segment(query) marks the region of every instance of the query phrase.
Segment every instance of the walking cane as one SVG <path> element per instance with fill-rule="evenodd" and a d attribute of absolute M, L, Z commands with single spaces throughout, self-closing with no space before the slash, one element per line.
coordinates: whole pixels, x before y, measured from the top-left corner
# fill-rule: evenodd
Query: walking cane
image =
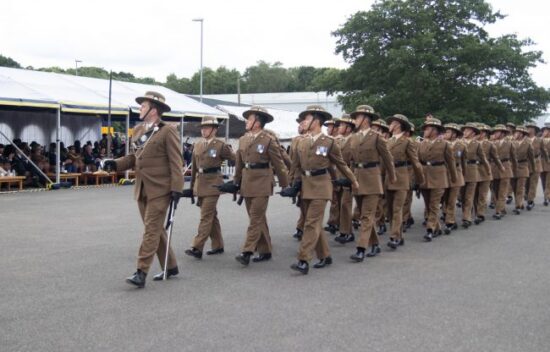
<path fill-rule="evenodd" d="M 172 234 L 175 212 L 177 208 L 177 202 L 171 199 L 168 215 L 167 221 L 165 226 L 165 230 L 168 230 L 166 250 L 165 254 L 163 276 L 163 280 L 167 280 L 167 271 L 168 259 Z M 183 170 L 183 176 L 187 172 L 192 163 Z"/>

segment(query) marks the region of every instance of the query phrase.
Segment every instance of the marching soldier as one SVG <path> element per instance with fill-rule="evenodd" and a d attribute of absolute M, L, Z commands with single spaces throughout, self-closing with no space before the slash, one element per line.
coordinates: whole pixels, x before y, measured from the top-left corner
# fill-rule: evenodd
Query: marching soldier
<path fill-rule="evenodd" d="M 361 213 L 360 217 L 361 223 L 356 253 L 349 258 L 356 262 L 362 262 L 366 256 L 371 257 L 380 253 L 379 238 L 374 228 L 376 219 L 376 213 L 379 200 L 383 192 L 383 181 L 381 173 L 381 162 L 384 166 L 390 181 L 394 184 L 397 180 L 392 156 L 388 149 L 386 140 L 378 133 L 371 129 L 371 119 L 378 116 L 370 105 L 360 105 L 349 115 L 354 120 L 357 132 L 350 139 L 351 158 L 355 176 L 360 184 L 354 191 Z M 365 254 L 367 248 L 371 247 L 370 252 Z"/>
<path fill-rule="evenodd" d="M 412 165 L 408 165 L 407 169 L 409 173 L 409 178 L 411 182 L 409 188 L 407 192 L 407 196 L 405 201 L 403 213 L 404 226 L 403 233 L 414 224 L 414 220 L 412 216 L 411 210 L 413 198 L 413 189 L 417 189 L 418 183 L 414 174 Z M 413 146 L 416 151 L 417 156 L 418 152 L 419 143 L 413 135 L 415 128 L 414 124 L 411 122 L 409 122 L 410 129 L 404 131 L 404 135 L 406 136 Z"/>
<path fill-rule="evenodd" d="M 420 143 L 418 154 L 420 162 L 423 166 L 424 182 L 420 186 L 427 209 L 426 232 L 424 239 L 428 242 L 432 241 L 433 237 L 441 234 L 439 219 L 439 207 L 446 188 L 448 188 L 449 184 L 457 181 L 457 173 L 453 149 L 449 143 L 439 137 L 445 130 L 439 119 L 433 117 L 426 120 L 422 126 L 424 140 Z"/>
<path fill-rule="evenodd" d="M 490 173 L 490 167 L 482 147 L 476 138 L 480 133 L 478 126 L 474 123 L 467 123 L 462 129 L 464 135 L 465 151 L 464 176 L 465 185 L 462 197 L 463 220 L 462 225 L 465 229 L 472 225 L 472 217 L 475 192 L 480 178 L 479 167 L 481 165 L 486 173 Z"/>
<path fill-rule="evenodd" d="M 541 182 L 543 187 L 544 197 L 544 203 L 543 201 L 544 206 L 548 206 L 550 201 L 550 157 L 542 161 L 543 168 L 543 172 L 541 174 Z M 542 135 L 543 147 L 548 155 L 550 156 L 550 126 L 546 126 L 542 128 L 543 137 Z"/>
<path fill-rule="evenodd" d="M 412 181 L 407 167 L 411 165 L 414 170 L 417 182 L 424 183 L 424 177 L 422 171 L 422 167 L 418 159 L 418 153 L 415 144 L 405 135 L 405 131 L 410 130 L 410 123 L 406 116 L 399 114 L 395 114 L 387 119 L 392 136 L 388 142 L 388 147 L 393 159 L 396 177 L 396 181 L 392 182 L 388 179 L 386 180 L 387 186 L 386 199 L 390 222 L 390 240 L 387 245 L 394 250 L 399 246 L 404 244 L 403 233 L 403 210 L 408 192 L 411 186 Z"/>
<path fill-rule="evenodd" d="M 299 247 L 298 262 L 291 265 L 291 269 L 307 275 L 310 262 L 314 248 L 320 261 L 313 266 L 316 268 L 323 268 L 332 263 L 327 240 L 323 232 L 322 223 L 327 202 L 332 198 L 332 182 L 329 169 L 334 164 L 350 182 L 352 187 L 358 187 L 357 181 L 352 172 L 347 166 L 342 158 L 340 149 L 333 138 L 327 136 L 322 133 L 322 127 L 324 122 L 332 117 L 319 105 L 312 105 L 299 114 L 299 118 L 303 123 L 309 135 L 298 144 L 297 157 L 293 159 L 293 165 L 295 181 L 300 177 L 302 183 L 301 190 L 305 213 L 305 221 L 303 237 Z"/>
<path fill-rule="evenodd" d="M 340 230 L 338 226 L 340 215 L 340 205 L 339 200 L 338 187 L 334 187 L 333 192 L 334 192 L 329 210 L 329 218 L 325 227 L 324 230 L 334 234 Z M 336 139 L 340 135 L 339 128 L 340 123 L 338 119 L 331 119 L 325 122 L 324 125 L 327 129 L 327 135 L 332 137 Z"/>
<path fill-rule="evenodd" d="M 510 188 L 510 181 L 514 175 L 514 170 L 516 167 L 516 152 L 514 144 L 507 136 L 509 134 L 509 130 L 503 125 L 500 124 L 493 127 L 493 135 L 495 140 L 494 144 L 497 149 L 498 156 L 504 169 L 500 170 L 493 162 L 492 166 L 493 180 L 493 194 L 495 194 L 495 213 L 493 216 L 494 219 L 499 220 L 504 216 L 506 199 Z"/>
<path fill-rule="evenodd" d="M 245 243 L 242 248 L 242 253 L 237 256 L 236 260 L 243 265 L 247 266 L 253 253 L 257 250 L 260 254 L 252 260 L 256 262 L 260 262 L 270 260 L 272 256 L 272 246 L 266 216 L 269 197 L 273 194 L 274 180 L 274 170 L 277 175 L 280 187 L 287 187 L 287 173 L 278 143 L 271 135 L 263 130 L 265 125 L 273 120 L 273 116 L 260 106 L 253 106 L 242 114 L 246 121 L 246 130 L 249 132 L 239 139 L 239 146 L 236 156 L 236 163 L 234 183 L 240 190 L 240 194 L 244 199 L 249 219 L 249 223 Z"/>
<path fill-rule="evenodd" d="M 444 233 L 448 235 L 453 231 L 457 229 L 456 220 L 456 204 L 460 191 L 465 184 L 463 172 L 465 160 L 464 158 L 466 145 L 458 138 L 463 135 L 460 126 L 454 123 L 444 124 L 445 130 L 444 139 L 449 142 L 452 149 L 455 161 L 457 177 L 454 182 L 450 180 L 450 170 L 448 170 L 449 178 L 449 186 L 445 192 L 444 199 L 444 208 L 445 224 Z"/>
<path fill-rule="evenodd" d="M 136 175 L 135 189 L 134 193 L 145 228 L 141 245 L 138 253 L 137 270 L 131 277 L 127 278 L 127 282 L 140 288 L 145 286 L 146 276 L 156 253 L 163 270 L 167 270 L 167 278 L 178 274 L 177 262 L 173 251 L 169 248 L 168 261 L 168 267 L 164 269 L 164 262 L 167 244 L 167 239 L 164 222 L 170 202 L 178 203 L 184 185 L 182 151 L 179 134 L 175 127 L 164 123 L 161 119 L 162 114 L 171 110 L 166 103 L 163 95 L 156 92 L 147 92 L 144 96 L 136 98 L 136 102 L 141 105 L 140 110 L 140 118 L 142 122 L 135 127 L 132 138 L 134 152 L 121 158 L 105 161 L 105 167 L 114 169 L 119 172 L 134 168 Z M 162 280 L 163 273 L 154 276 L 154 280 Z"/>
<path fill-rule="evenodd" d="M 531 141 L 527 138 L 528 132 L 524 126 L 517 126 L 514 133 L 515 141 L 517 164 L 514 174 L 515 174 L 515 181 L 514 190 L 515 206 L 514 213 L 518 216 L 523 208 L 524 210 L 524 202 L 526 183 L 529 177 L 529 170 L 536 170 L 534 151 Z"/>
<path fill-rule="evenodd" d="M 535 200 L 537 191 L 539 178 L 542 171 L 543 171 L 542 162 L 548 160 L 548 155 L 544 147 L 542 138 L 538 137 L 537 134 L 541 129 L 534 123 L 530 123 L 525 126 L 529 134 L 528 138 L 532 144 L 534 153 L 535 161 L 535 168 L 530 171 L 530 175 L 526 185 L 527 199 L 527 210 L 531 210 L 535 206 L 534 201 Z"/>
<path fill-rule="evenodd" d="M 381 170 L 381 174 L 383 182 L 383 196 L 379 200 L 376 213 L 376 219 L 375 224 L 378 229 L 377 232 L 378 235 L 382 235 L 387 232 L 386 219 L 388 219 L 388 215 L 387 204 L 385 195 L 387 194 L 387 185 L 385 181 L 386 177 L 385 176 L 386 173 L 384 168 L 382 166 Z M 381 118 L 372 122 L 371 127 L 374 131 L 378 132 L 387 142 L 391 134 L 390 133 L 389 128 L 385 121 Z"/>
<path fill-rule="evenodd" d="M 513 170 L 514 174 L 513 178 L 510 181 L 510 186 L 508 192 L 506 203 L 507 204 L 511 204 L 513 200 L 513 196 L 516 183 L 515 168 Z M 505 126 L 509 133 L 506 138 L 515 144 L 516 140 L 515 137 L 515 133 L 516 125 L 513 123 L 509 122 L 505 124 Z"/>
<path fill-rule="evenodd" d="M 493 169 L 497 168 L 499 172 L 505 172 L 504 168 L 500 160 L 497 149 L 493 143 L 489 139 L 492 129 L 488 126 L 484 124 L 479 124 L 480 133 L 478 139 L 482 149 L 486 157 L 491 164 L 491 167 L 487 170 L 485 167 L 479 168 L 479 181 L 477 185 L 475 200 L 475 206 L 476 218 L 474 221 L 477 225 L 486 220 L 485 219 L 485 215 L 487 207 L 487 199 L 491 182 L 494 178 L 493 173 Z"/>
<path fill-rule="evenodd" d="M 345 240 L 344 242 L 350 242 L 354 240 L 354 235 L 352 229 L 352 214 L 353 198 L 350 186 L 334 185 L 334 189 L 337 190 L 338 200 L 340 207 L 339 212 L 338 227 L 340 234 Z M 348 167 L 351 165 L 351 153 L 349 140 L 355 128 L 354 122 L 348 114 L 344 114 L 342 118 L 337 119 L 339 126 L 339 136 L 334 140 L 340 149 L 344 161 Z M 345 176 L 336 168 L 336 180 L 345 178 Z"/>
<path fill-rule="evenodd" d="M 298 135 L 292 139 L 291 144 L 289 150 L 289 157 L 291 161 L 291 166 L 289 169 L 288 181 L 294 179 L 294 173 L 295 171 L 292 167 L 292 160 L 297 157 L 297 147 L 300 141 L 304 138 L 306 133 L 304 129 L 300 120 L 296 118 L 296 122 L 298 122 Z M 296 225 L 296 231 L 293 235 L 294 239 L 301 240 L 303 235 L 304 219 L 304 210 L 300 200 L 298 200 L 297 205 L 300 210 L 300 215 Z"/>
<path fill-rule="evenodd" d="M 219 124 L 216 118 L 207 116 L 202 119 L 201 126 L 201 132 L 202 138 L 194 144 L 192 158 L 192 170 L 191 183 L 192 195 L 198 197 L 197 205 L 201 208 L 200 220 L 197 233 L 193 240 L 191 248 L 186 250 L 185 253 L 198 259 L 202 259 L 203 249 L 206 241 L 209 237 L 212 242 L 212 249 L 206 252 L 207 255 L 214 255 L 224 253 L 224 247 L 220 224 L 217 214 L 217 203 L 221 192 L 215 187 L 223 182 L 223 177 L 221 173 L 221 166 L 224 160 L 235 161 L 235 155 L 230 145 L 225 143 L 221 140 L 216 138 Z"/>

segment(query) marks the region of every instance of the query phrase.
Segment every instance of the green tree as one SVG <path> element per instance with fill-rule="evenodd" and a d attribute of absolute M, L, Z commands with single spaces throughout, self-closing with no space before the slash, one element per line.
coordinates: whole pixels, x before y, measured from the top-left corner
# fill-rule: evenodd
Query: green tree
<path fill-rule="evenodd" d="M 167 76 L 165 86 L 168 88 L 180 93 L 185 94 L 191 94 L 190 80 L 187 78 L 179 78 L 173 73 Z"/>
<path fill-rule="evenodd" d="M 342 88 L 345 92 L 342 100 L 347 110 L 360 103 L 369 103 L 384 114 L 403 113 L 410 117 L 419 118 L 429 112 L 448 121 L 485 121 L 490 123 L 510 121 L 521 122 L 535 117 L 545 111 L 550 99 L 550 91 L 536 85 L 529 73 L 529 69 L 543 62 L 541 51 L 528 50 L 533 43 L 528 39 L 519 39 L 512 34 L 492 38 L 483 27 L 505 17 L 483 0 L 384 0 L 376 2 L 368 12 L 359 12 L 351 16 L 346 23 L 333 33 L 337 40 L 336 52 L 352 65 L 342 76 Z"/>
<path fill-rule="evenodd" d="M 282 63 L 278 62 L 271 64 L 264 61 L 259 61 L 257 65 L 248 67 L 244 73 L 243 85 L 241 87 L 242 92 L 251 93 L 282 92 L 288 91 L 291 84 L 292 78 L 288 70 L 282 66 Z"/>
<path fill-rule="evenodd" d="M 0 56 L 0 67 L 6 67 L 17 68 L 21 68 L 21 65 L 16 61 L 9 57 L 8 57 L 1 55 Z"/>

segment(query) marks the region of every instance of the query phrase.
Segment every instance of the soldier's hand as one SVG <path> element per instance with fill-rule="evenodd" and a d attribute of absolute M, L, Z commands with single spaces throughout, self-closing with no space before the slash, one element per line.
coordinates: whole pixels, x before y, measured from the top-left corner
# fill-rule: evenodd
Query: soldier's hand
<path fill-rule="evenodd" d="M 181 196 L 185 198 L 192 198 L 194 197 L 193 190 L 194 189 L 185 189 L 181 192 Z"/>
<path fill-rule="evenodd" d="M 179 201 L 179 200 L 182 196 L 182 194 L 181 192 L 171 191 L 170 196 L 171 201 L 173 201 L 175 205 L 177 205 Z"/>
<path fill-rule="evenodd" d="M 230 181 L 217 186 L 217 187 L 220 192 L 225 193 L 231 193 L 236 194 L 240 189 L 240 185 L 235 183 L 233 182 L 235 181 Z"/>
<path fill-rule="evenodd" d="M 390 182 L 393 184 L 397 182 L 397 177 L 396 176 L 392 178 L 391 177 Z"/>
<path fill-rule="evenodd" d="M 104 163 L 104 167 L 102 168 L 109 170 L 116 171 L 117 169 L 117 164 L 115 160 L 106 160 Z"/>
<path fill-rule="evenodd" d="M 355 180 L 352 184 L 352 188 L 356 190 L 359 189 L 360 186 L 358 182 L 356 181 Z"/>

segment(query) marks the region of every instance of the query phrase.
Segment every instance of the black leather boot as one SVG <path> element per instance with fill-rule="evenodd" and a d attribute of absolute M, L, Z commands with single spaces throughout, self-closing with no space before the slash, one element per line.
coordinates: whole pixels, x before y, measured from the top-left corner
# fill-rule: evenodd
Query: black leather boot
<path fill-rule="evenodd" d="M 139 288 L 144 288 L 145 286 L 146 278 L 147 274 L 138 268 L 137 271 L 131 276 L 126 279 L 126 282 L 133 285 L 137 286 Z"/>

